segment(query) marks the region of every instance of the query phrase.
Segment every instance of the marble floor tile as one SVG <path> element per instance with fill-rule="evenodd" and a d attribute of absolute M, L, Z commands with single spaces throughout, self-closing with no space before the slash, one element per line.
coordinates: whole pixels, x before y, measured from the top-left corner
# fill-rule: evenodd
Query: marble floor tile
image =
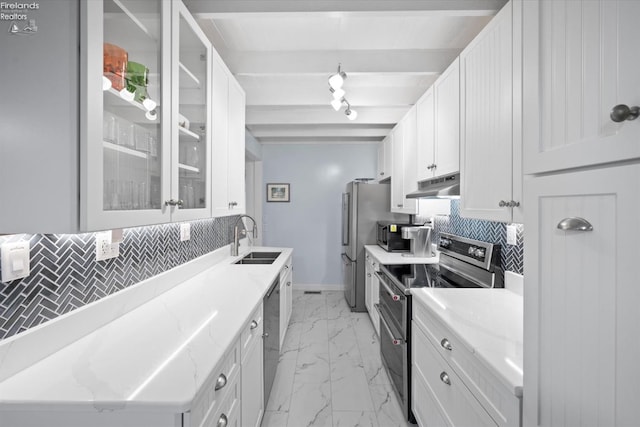
<path fill-rule="evenodd" d="M 390 385 L 369 385 L 371 395 L 376 412 L 377 419 L 380 426 L 391 427 L 409 427 L 413 425 L 405 420 L 399 403 L 393 390 Z"/>
<path fill-rule="evenodd" d="M 327 382 L 322 384 L 311 384 L 303 383 L 297 384 L 294 388 L 294 392 L 291 403 L 287 425 L 289 427 L 333 427 L 332 417 L 331 394 L 331 384 Z"/>
<path fill-rule="evenodd" d="M 379 426 L 375 412 L 361 411 L 337 411 L 333 410 L 333 427 L 386 427 L 384 426 Z"/>
<path fill-rule="evenodd" d="M 327 353 L 299 352 L 296 365 L 296 369 L 294 381 L 294 385 L 304 383 L 310 384 L 329 383 L 330 381 L 330 372 L 329 357 Z"/>
<path fill-rule="evenodd" d="M 328 324 L 326 319 L 316 319 L 316 320 L 304 322 L 301 327 L 301 334 L 299 348 L 299 352 L 322 353 L 328 354 L 329 350 Z"/>
<path fill-rule="evenodd" d="M 323 319 L 327 320 L 327 306 L 326 299 L 324 295 L 320 295 L 316 298 L 311 298 L 307 299 L 305 303 L 304 316 L 306 320 Z"/>
<path fill-rule="evenodd" d="M 290 406 L 291 397 L 293 392 L 293 386 L 296 369 L 296 359 L 291 360 L 281 360 L 278 364 L 276 374 L 267 405 L 265 410 L 272 411 L 288 411 Z"/>
<path fill-rule="evenodd" d="M 286 427 L 289 413 L 288 412 L 274 411 L 270 411 L 265 411 L 261 425 L 261 427 Z"/>
<path fill-rule="evenodd" d="M 281 352 L 280 356 L 280 360 L 287 359 L 293 359 L 297 358 L 298 351 L 300 346 L 300 342 L 303 326 L 303 322 L 290 322 L 286 333 Z"/>
<path fill-rule="evenodd" d="M 327 296 L 327 319 L 339 319 L 348 318 L 351 313 L 351 310 L 346 301 L 344 297 L 343 293 L 329 293 Z"/>
<path fill-rule="evenodd" d="M 362 359 L 356 338 L 355 331 L 350 323 L 339 319 L 327 320 L 329 341 L 329 352 L 331 360 L 347 357 L 361 364 Z"/>
<path fill-rule="evenodd" d="M 374 411 L 374 407 L 363 367 L 353 366 L 349 369 L 332 369 L 331 381 L 332 391 L 332 404 L 334 410 L 355 411 Z"/>

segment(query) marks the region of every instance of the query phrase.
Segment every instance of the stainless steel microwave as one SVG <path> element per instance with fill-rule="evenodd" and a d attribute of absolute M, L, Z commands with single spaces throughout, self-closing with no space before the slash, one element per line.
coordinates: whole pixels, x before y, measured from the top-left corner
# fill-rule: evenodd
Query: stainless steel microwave
<path fill-rule="evenodd" d="M 410 249 L 410 239 L 402 239 L 402 228 L 405 227 L 412 226 L 412 224 L 406 223 L 400 223 L 385 221 L 379 221 L 377 224 L 377 244 L 382 248 L 388 252 L 408 252 Z"/>

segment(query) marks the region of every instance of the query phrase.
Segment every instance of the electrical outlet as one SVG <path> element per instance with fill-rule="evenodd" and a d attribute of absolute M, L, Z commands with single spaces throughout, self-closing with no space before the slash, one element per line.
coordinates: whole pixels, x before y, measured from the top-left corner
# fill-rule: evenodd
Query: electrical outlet
<path fill-rule="evenodd" d="M 505 242 L 509 245 L 517 245 L 517 228 L 514 224 L 509 224 L 508 226 L 507 224 L 506 235 L 507 233 L 506 238 L 507 242 Z"/>
<path fill-rule="evenodd" d="M 181 223 L 180 226 L 180 241 L 186 241 L 190 240 L 190 223 Z"/>
<path fill-rule="evenodd" d="M 119 243 L 112 243 L 112 238 L 111 231 L 96 233 L 96 261 L 101 261 L 105 260 L 119 256 Z"/>

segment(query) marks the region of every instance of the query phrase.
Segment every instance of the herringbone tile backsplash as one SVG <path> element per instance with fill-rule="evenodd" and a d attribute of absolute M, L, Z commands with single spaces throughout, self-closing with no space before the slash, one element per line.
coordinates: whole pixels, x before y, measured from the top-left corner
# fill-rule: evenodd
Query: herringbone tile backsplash
<path fill-rule="evenodd" d="M 504 223 L 465 218 L 460 216 L 459 200 L 453 199 L 451 202 L 451 214 L 448 216 L 438 216 L 435 218 L 434 231 L 434 237 L 436 242 L 440 232 L 449 233 L 469 238 L 488 242 L 501 245 L 501 265 L 503 270 L 523 274 L 524 238 L 524 232 L 522 224 L 516 224 L 517 232 L 517 245 L 506 245 L 506 224 Z"/>
<path fill-rule="evenodd" d="M 26 278 L 6 283 L 0 283 L 0 339 L 11 336 L 132 285 L 226 245 L 232 241 L 232 228 L 237 216 L 232 216 L 191 222 L 191 240 L 180 242 L 179 224 L 171 224 L 125 229 L 119 257 L 99 262 L 95 261 L 95 235 L 91 233 L 74 235 L 16 235 L 0 237 L 0 244 L 11 241 L 30 240 L 31 274 Z"/>

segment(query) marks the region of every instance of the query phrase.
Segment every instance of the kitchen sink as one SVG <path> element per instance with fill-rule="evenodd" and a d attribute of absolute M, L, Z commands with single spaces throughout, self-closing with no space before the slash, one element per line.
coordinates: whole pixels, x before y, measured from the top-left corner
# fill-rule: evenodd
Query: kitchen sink
<path fill-rule="evenodd" d="M 277 258 L 281 252 L 251 252 L 233 264 L 246 264 L 261 265 L 272 264 Z"/>

